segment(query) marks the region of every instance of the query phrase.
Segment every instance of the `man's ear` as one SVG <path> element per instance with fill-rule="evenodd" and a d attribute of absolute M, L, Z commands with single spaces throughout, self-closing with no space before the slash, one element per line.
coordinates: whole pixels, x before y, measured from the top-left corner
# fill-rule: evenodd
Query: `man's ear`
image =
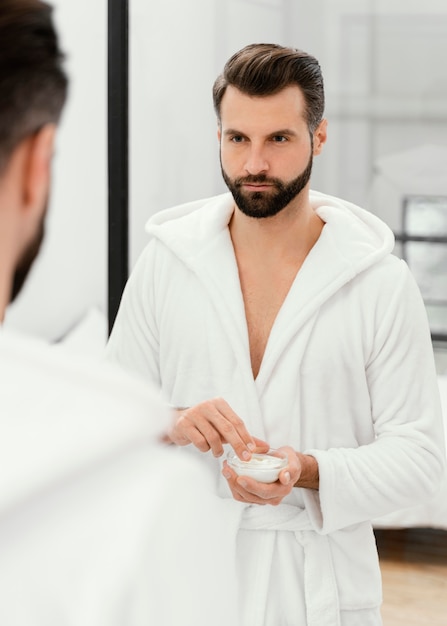
<path fill-rule="evenodd" d="M 220 145 L 221 139 L 221 126 L 222 125 L 218 124 L 217 131 L 217 136 L 218 142 Z"/>
<path fill-rule="evenodd" d="M 327 120 L 323 119 L 317 128 L 314 133 L 314 139 L 313 156 L 317 156 L 321 153 L 327 138 Z"/>
<path fill-rule="evenodd" d="M 28 139 L 27 156 L 24 174 L 23 195 L 23 208 L 28 211 L 40 213 L 47 200 L 51 181 L 51 164 L 54 151 L 56 128 L 55 124 L 47 124 Z"/>

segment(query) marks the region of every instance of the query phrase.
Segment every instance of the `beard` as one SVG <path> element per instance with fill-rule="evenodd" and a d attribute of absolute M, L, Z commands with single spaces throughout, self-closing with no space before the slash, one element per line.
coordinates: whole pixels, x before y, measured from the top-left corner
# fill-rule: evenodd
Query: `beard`
<path fill-rule="evenodd" d="M 13 302 L 20 292 L 24 284 L 35 259 L 37 256 L 44 238 L 45 227 L 44 227 L 46 208 L 45 211 L 41 218 L 37 231 L 33 239 L 24 251 L 15 269 L 13 279 L 11 296 L 10 301 Z"/>
<path fill-rule="evenodd" d="M 285 182 L 276 178 L 268 178 L 265 174 L 253 175 L 232 179 L 227 175 L 223 168 L 221 162 L 221 170 L 223 178 L 234 199 L 237 206 L 245 215 L 255 218 L 266 218 L 275 216 L 282 210 L 302 191 L 309 181 L 311 176 L 313 161 L 312 152 L 309 161 L 303 172 L 290 182 Z M 274 192 L 251 192 L 245 193 L 241 187 L 247 183 L 265 183 L 273 186 Z"/>

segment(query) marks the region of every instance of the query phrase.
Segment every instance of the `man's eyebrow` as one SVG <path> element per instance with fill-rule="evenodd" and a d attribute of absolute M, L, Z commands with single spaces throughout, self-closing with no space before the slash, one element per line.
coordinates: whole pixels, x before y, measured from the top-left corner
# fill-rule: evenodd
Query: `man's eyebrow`
<path fill-rule="evenodd" d="M 273 137 L 282 135 L 291 136 L 296 136 L 296 132 L 294 130 L 288 128 L 280 129 L 273 131 L 266 136 Z M 238 135 L 245 136 L 245 133 L 236 129 L 232 128 L 228 128 L 223 131 L 223 135 Z"/>
<path fill-rule="evenodd" d="M 238 130 L 230 128 L 226 129 L 223 132 L 224 135 L 244 135 L 244 133 Z"/>
<path fill-rule="evenodd" d="M 285 128 L 286 129 L 282 129 L 276 130 L 269 134 L 271 137 L 283 135 L 295 136 L 296 134 L 296 132 L 295 131 L 291 129 Z"/>

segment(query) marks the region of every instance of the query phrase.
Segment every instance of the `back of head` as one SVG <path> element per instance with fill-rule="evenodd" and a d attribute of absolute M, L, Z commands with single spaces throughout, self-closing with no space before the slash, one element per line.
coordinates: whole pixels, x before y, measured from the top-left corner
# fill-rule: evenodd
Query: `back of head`
<path fill-rule="evenodd" d="M 66 97 L 67 89 L 67 78 L 62 68 L 63 56 L 59 47 L 58 38 L 53 23 L 51 6 L 39 0 L 1 0 L 0 5 L 0 176 L 3 171 L 14 148 L 25 138 L 49 123 L 57 123 L 59 119 Z"/>
<path fill-rule="evenodd" d="M 318 60 L 304 51 L 275 44 L 269 44 L 261 43 L 248 45 L 233 55 L 226 63 L 223 72 L 216 80 L 213 87 L 213 98 L 215 111 L 219 120 L 221 103 L 227 87 L 231 85 L 247 95 L 261 97 L 275 94 L 293 84 L 300 88 L 305 98 L 307 123 L 311 133 L 315 130 L 323 118 L 324 108 L 324 87 L 321 69 Z"/>

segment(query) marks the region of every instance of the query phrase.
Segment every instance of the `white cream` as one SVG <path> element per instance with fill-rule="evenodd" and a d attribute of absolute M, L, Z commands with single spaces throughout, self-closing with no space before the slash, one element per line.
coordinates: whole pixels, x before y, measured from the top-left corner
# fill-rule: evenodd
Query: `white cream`
<path fill-rule="evenodd" d="M 249 461 L 243 461 L 238 458 L 232 450 L 227 456 L 228 465 L 240 476 L 247 476 L 264 483 L 271 483 L 277 480 L 280 472 L 288 463 L 287 455 L 276 452 L 274 456 L 272 453 L 262 454 L 255 453 Z"/>
<path fill-rule="evenodd" d="M 283 459 L 282 459 L 268 455 L 257 454 L 253 454 L 251 460 L 245 462 L 241 461 L 241 464 L 245 467 L 255 468 L 258 466 L 273 468 L 277 468 L 283 463 Z"/>

